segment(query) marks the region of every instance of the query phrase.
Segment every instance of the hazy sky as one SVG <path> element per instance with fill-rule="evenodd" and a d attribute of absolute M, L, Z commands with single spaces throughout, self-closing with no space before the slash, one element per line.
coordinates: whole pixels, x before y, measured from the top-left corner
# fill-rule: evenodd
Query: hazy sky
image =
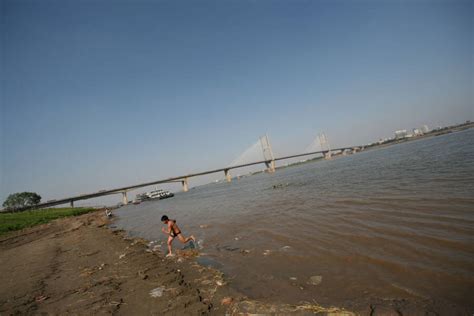
<path fill-rule="evenodd" d="M 46 200 L 228 165 L 261 135 L 268 133 L 277 155 L 301 152 L 319 132 L 325 131 L 333 146 L 365 143 L 393 135 L 395 129 L 416 127 L 426 123 L 431 127 L 474 119 L 473 92 L 473 1 L 117 1 L 47 1 L 1 0 L 1 65 L 1 114 L 0 203 L 11 193 L 21 191 L 36 191 Z"/>

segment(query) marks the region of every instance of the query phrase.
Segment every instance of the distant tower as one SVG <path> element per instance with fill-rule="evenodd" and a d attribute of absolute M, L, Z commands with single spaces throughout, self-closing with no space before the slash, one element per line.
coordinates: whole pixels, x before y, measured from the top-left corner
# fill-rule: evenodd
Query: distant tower
<path fill-rule="evenodd" d="M 325 133 L 323 132 L 318 135 L 318 138 L 320 143 L 321 149 L 324 153 L 323 154 L 325 159 L 331 159 L 331 150 L 330 146 L 329 141 Z"/>

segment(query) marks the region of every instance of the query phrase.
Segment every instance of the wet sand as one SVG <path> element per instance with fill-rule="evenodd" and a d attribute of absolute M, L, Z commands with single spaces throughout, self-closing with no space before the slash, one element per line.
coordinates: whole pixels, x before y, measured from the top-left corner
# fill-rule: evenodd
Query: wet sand
<path fill-rule="evenodd" d="M 102 211 L 58 220 L 42 225 L 16 232 L 0 237 L 0 315 L 21 314 L 102 314 L 106 313 L 134 315 L 199 315 L 206 314 L 219 315 L 228 314 L 281 312 L 286 314 L 291 313 L 304 315 L 318 313 L 325 314 L 352 315 L 352 313 L 336 308 L 324 308 L 317 305 L 303 302 L 299 305 L 288 305 L 251 301 L 228 286 L 229 281 L 221 273 L 211 268 L 198 265 L 193 250 L 181 251 L 172 259 L 166 259 L 160 251 L 153 251 L 146 240 L 128 238 L 120 231 L 114 231 L 107 228 L 108 220 Z"/>

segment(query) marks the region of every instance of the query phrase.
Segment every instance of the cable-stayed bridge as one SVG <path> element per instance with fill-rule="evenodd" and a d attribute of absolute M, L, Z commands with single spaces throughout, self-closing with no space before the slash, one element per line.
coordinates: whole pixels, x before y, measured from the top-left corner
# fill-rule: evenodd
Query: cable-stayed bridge
<path fill-rule="evenodd" d="M 227 182 L 231 182 L 232 178 L 229 170 L 264 164 L 266 167 L 266 171 L 270 173 L 275 172 L 276 168 L 275 162 L 289 159 L 320 154 L 326 159 L 331 159 L 331 155 L 335 153 L 345 154 L 349 152 L 353 153 L 364 149 L 364 146 L 350 146 L 333 149 L 330 148 L 328 139 L 324 133 L 317 136 L 306 148 L 302 153 L 278 157 L 275 157 L 267 135 L 260 137 L 257 142 L 248 147 L 244 152 L 231 162 L 228 166 L 210 170 L 183 175 L 137 184 L 110 189 L 87 194 L 83 194 L 54 200 L 50 200 L 32 207 L 24 208 L 23 210 L 34 208 L 44 208 L 68 203 L 73 207 L 75 201 L 85 200 L 109 195 L 118 194 L 122 195 L 122 204 L 128 204 L 127 192 L 133 190 L 144 187 L 160 184 L 177 182 L 181 184 L 184 192 L 188 191 L 189 187 L 189 179 L 194 177 L 223 172 Z"/>

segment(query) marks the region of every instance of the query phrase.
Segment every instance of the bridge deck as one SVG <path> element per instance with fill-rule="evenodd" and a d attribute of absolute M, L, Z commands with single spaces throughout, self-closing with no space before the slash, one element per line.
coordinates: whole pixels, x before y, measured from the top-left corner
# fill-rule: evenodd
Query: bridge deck
<path fill-rule="evenodd" d="M 64 204 L 76 201 L 99 197 L 114 194 L 118 194 L 139 188 L 159 184 L 184 181 L 184 179 L 215 173 L 222 172 L 228 170 L 246 167 L 259 164 L 268 163 L 272 160 L 263 160 L 261 161 L 225 167 L 216 169 L 179 176 L 159 180 L 127 186 L 107 190 L 103 190 L 99 192 L 64 198 L 43 203 L 37 205 L 33 208 L 42 208 Z M 273 159 L 276 161 L 312 155 L 321 154 L 328 152 L 327 150 L 285 156 L 276 158 Z M 340 151 L 357 147 L 359 146 L 352 146 L 348 147 L 344 147 L 335 149 L 331 149 L 331 151 Z M 29 209 L 32 207 L 23 209 Z"/>

